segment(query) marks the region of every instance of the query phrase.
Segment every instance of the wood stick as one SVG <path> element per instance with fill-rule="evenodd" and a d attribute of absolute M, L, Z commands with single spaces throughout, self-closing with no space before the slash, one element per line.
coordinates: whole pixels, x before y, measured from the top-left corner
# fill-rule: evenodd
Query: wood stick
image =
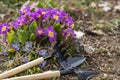
<path fill-rule="evenodd" d="M 22 65 L 8 71 L 4 72 L 1 74 L 0 75 L 0 80 L 6 78 L 7 78 L 21 72 L 27 69 L 42 63 L 44 60 L 44 58 L 42 57 L 37 59 Z"/>
<path fill-rule="evenodd" d="M 11 78 L 3 79 L 1 80 L 35 80 L 42 79 L 46 79 L 54 77 L 60 77 L 60 71 L 45 71 L 47 72 L 35 74 L 24 76 Z"/>

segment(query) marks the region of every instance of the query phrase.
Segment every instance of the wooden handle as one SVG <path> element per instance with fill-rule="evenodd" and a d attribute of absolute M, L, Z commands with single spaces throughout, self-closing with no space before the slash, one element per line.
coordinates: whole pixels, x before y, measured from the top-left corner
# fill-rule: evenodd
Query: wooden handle
<path fill-rule="evenodd" d="M 44 60 L 44 58 L 42 57 L 37 59 L 22 65 L 8 71 L 4 72 L 1 74 L 0 75 L 0 80 L 14 75 L 23 71 L 29 68 L 37 65 L 42 63 Z"/>
<path fill-rule="evenodd" d="M 17 77 L 4 79 L 2 80 L 36 80 L 41 79 L 39 80 L 44 79 L 55 77 L 60 77 L 60 71 L 47 71 L 47 72 L 36 74 L 29 75 L 25 76 Z"/>

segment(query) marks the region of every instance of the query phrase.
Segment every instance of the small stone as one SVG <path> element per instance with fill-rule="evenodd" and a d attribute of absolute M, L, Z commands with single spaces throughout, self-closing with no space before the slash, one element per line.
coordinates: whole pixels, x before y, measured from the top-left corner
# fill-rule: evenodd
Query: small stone
<path fill-rule="evenodd" d="M 3 20 L 5 16 L 5 14 L 0 14 L 0 16 Z"/>
<path fill-rule="evenodd" d="M 111 62 L 115 61 L 112 59 L 107 60 L 110 62 Z"/>
<path fill-rule="evenodd" d="M 101 30 L 93 30 L 92 32 L 98 35 L 104 35 L 104 32 Z"/>
<path fill-rule="evenodd" d="M 107 55 L 111 56 L 113 55 L 109 52 L 107 52 Z"/>
<path fill-rule="evenodd" d="M 99 3 L 98 7 L 105 7 L 109 5 L 109 3 L 108 2 L 104 2 L 100 4 Z"/>
<path fill-rule="evenodd" d="M 106 6 L 107 7 L 103 7 L 103 10 L 106 12 L 110 11 L 112 9 L 110 7 Z"/>
<path fill-rule="evenodd" d="M 103 74 L 103 78 L 106 78 L 108 75 L 107 74 Z"/>
<path fill-rule="evenodd" d="M 92 2 L 91 5 L 91 7 L 96 8 L 97 6 L 98 5 L 94 2 Z"/>
<path fill-rule="evenodd" d="M 90 53 L 91 54 L 95 52 L 94 48 L 93 47 L 88 45 L 84 45 L 84 50 L 86 53 Z"/>
<path fill-rule="evenodd" d="M 117 11 L 120 11 L 120 5 L 118 5 L 113 8 Z"/>
<path fill-rule="evenodd" d="M 76 37 L 78 39 L 82 38 L 84 34 L 83 32 L 79 31 L 75 31 Z"/>
<path fill-rule="evenodd" d="M 110 5 L 111 7 L 110 3 L 106 2 L 100 4 L 97 6 L 101 8 L 106 12 L 107 12 L 111 10 L 111 9 Z"/>

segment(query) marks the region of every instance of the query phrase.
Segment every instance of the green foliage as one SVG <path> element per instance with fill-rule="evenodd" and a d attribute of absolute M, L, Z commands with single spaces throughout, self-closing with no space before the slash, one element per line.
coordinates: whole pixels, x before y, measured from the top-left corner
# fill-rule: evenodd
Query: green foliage
<path fill-rule="evenodd" d="M 22 5 L 21 2 L 25 2 L 27 0 L 0 0 L 1 1 L 5 4 L 9 6 L 8 7 L 14 8 L 19 7 Z"/>
<path fill-rule="evenodd" d="M 34 41 L 36 38 L 35 32 L 37 25 L 37 23 L 35 21 L 32 23 L 31 24 L 28 28 L 28 26 L 24 26 L 15 32 L 14 30 L 11 30 L 7 35 L 8 42 L 11 43 L 16 41 L 20 41 L 21 43 L 25 43 L 27 41 Z"/>
<path fill-rule="evenodd" d="M 40 2 L 38 6 L 42 8 L 51 7 L 52 8 L 56 8 L 57 7 L 57 3 L 53 0 L 40 0 Z"/>
<path fill-rule="evenodd" d="M 36 38 L 35 32 L 34 34 L 33 32 L 30 36 L 30 41 L 34 41 Z"/>
<path fill-rule="evenodd" d="M 7 35 L 8 42 L 11 43 L 15 40 L 15 33 L 12 29 Z"/>
<path fill-rule="evenodd" d="M 56 8 L 57 6 L 57 2 L 56 4 L 54 0 L 50 0 L 49 3 L 53 8 Z"/>
<path fill-rule="evenodd" d="M 17 32 L 17 36 L 18 40 L 22 43 L 26 43 L 24 42 L 28 41 L 29 37 L 29 33 L 23 30 L 18 30 Z"/>
<path fill-rule="evenodd" d="M 62 41 L 63 39 L 62 34 L 61 36 L 61 31 L 62 29 L 60 24 L 58 22 L 56 25 L 55 23 L 54 29 L 57 33 L 57 39 Z"/>
<path fill-rule="evenodd" d="M 29 30 L 30 34 L 35 32 L 35 31 L 37 27 L 38 26 L 36 21 L 33 21 L 29 27 Z"/>

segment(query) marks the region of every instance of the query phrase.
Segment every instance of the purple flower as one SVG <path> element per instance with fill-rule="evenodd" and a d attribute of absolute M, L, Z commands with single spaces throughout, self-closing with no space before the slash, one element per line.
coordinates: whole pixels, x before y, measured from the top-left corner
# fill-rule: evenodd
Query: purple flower
<path fill-rule="evenodd" d="M 24 48 L 23 46 L 23 51 L 26 52 L 30 51 L 32 48 L 32 46 L 33 42 L 26 42 Z"/>
<path fill-rule="evenodd" d="M 19 46 L 20 48 L 20 44 L 21 43 L 17 42 L 16 43 L 11 45 L 11 47 L 17 50 L 18 52 L 20 50 Z"/>
<path fill-rule="evenodd" d="M 2 23 L 4 24 L 0 24 L 0 34 L 5 34 L 6 35 L 9 31 L 9 24 L 7 23 Z"/>
<path fill-rule="evenodd" d="M 30 7 L 23 7 L 20 11 L 19 9 L 19 14 L 23 15 L 27 13 L 28 12 L 30 12 Z"/>
<path fill-rule="evenodd" d="M 38 27 L 36 31 L 36 35 L 40 37 L 42 37 L 44 34 L 44 29 L 43 29 L 40 27 Z"/>
<path fill-rule="evenodd" d="M 67 37 L 72 36 L 74 39 L 76 36 L 76 35 L 73 29 L 69 28 L 67 29 L 63 29 L 61 32 L 64 37 Z"/>
<path fill-rule="evenodd" d="M 67 16 L 68 18 L 68 15 L 65 11 L 57 9 L 56 7 L 55 9 L 51 9 L 51 19 L 53 19 L 57 22 L 61 22 L 64 23 L 64 20 Z"/>
<path fill-rule="evenodd" d="M 29 62 L 28 57 L 24 56 L 21 57 L 24 62 L 27 63 Z"/>
<path fill-rule="evenodd" d="M 25 2 L 22 6 L 20 10 L 21 11 L 22 11 L 29 5 L 30 1 L 31 0 L 29 0 Z"/>
<path fill-rule="evenodd" d="M 64 24 L 70 28 L 74 29 L 72 28 L 74 28 L 74 23 L 71 17 L 69 17 L 69 16 L 65 18 L 64 23 Z"/>
<path fill-rule="evenodd" d="M 43 63 L 39 65 L 41 67 L 39 68 L 44 68 L 44 66 L 45 66 L 47 62 L 45 60 Z"/>
<path fill-rule="evenodd" d="M 43 20 L 48 20 L 50 16 L 50 11 L 51 9 L 39 8 L 36 10 L 37 15 L 38 13 L 39 15 L 42 19 Z"/>
<path fill-rule="evenodd" d="M 32 14 L 34 14 L 34 19 L 36 20 L 40 18 L 41 16 L 42 15 L 38 12 L 36 11 Z"/>
<path fill-rule="evenodd" d="M 2 46 L 2 51 L 4 55 L 7 55 L 7 53 L 6 49 Z"/>
<path fill-rule="evenodd" d="M 46 31 L 46 35 L 49 37 L 49 41 L 52 43 L 54 41 L 56 41 L 57 34 L 54 30 L 52 26 L 49 26 Z"/>
<path fill-rule="evenodd" d="M 39 0 L 38 2 L 33 2 L 30 6 L 31 11 L 32 9 L 37 10 L 38 9 L 37 5 L 39 4 Z"/>
<path fill-rule="evenodd" d="M 57 22 L 63 21 L 62 20 L 62 16 L 60 10 L 56 9 L 53 9 L 49 12 L 51 12 L 51 17 L 50 15 L 51 19 L 53 19 Z"/>
<path fill-rule="evenodd" d="M 28 20 L 27 20 L 25 15 L 21 15 L 23 16 L 20 16 L 12 23 L 14 28 L 19 28 L 19 27 L 24 25 L 27 24 L 28 24 Z"/>
<path fill-rule="evenodd" d="M 41 54 L 39 55 L 44 57 L 46 55 L 47 51 L 46 49 L 41 49 L 43 50 L 40 50 L 39 54 Z"/>
<path fill-rule="evenodd" d="M 46 57 L 47 50 L 45 49 L 43 49 L 39 51 L 40 56 L 45 57 Z M 46 65 L 46 61 L 44 61 L 40 66 L 40 68 L 42 68 Z"/>

